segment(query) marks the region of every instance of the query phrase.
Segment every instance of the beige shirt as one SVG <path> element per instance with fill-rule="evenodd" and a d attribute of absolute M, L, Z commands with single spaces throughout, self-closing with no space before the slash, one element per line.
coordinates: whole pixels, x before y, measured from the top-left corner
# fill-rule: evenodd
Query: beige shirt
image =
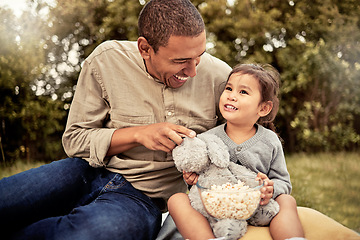
<path fill-rule="evenodd" d="M 203 132 L 217 125 L 219 113 L 218 108 L 218 101 L 228 75 L 231 69 L 228 65 L 216 58 L 206 53 L 201 57 L 201 61 L 197 68 L 197 74 L 194 78 L 190 78 L 182 87 L 175 89 L 169 88 L 147 73 L 143 60 L 137 48 L 136 42 L 124 41 L 108 41 L 98 46 L 85 61 L 77 83 L 75 95 L 71 106 L 67 124 L 63 137 L 63 145 L 66 152 L 70 157 L 82 157 L 95 167 L 105 167 L 111 171 L 121 173 L 136 188 L 142 191 L 150 197 L 168 199 L 173 193 L 186 191 L 186 187 L 181 174 L 176 170 L 171 154 L 159 151 L 152 151 L 142 146 L 134 148 L 110 158 L 105 157 L 109 147 L 112 135 L 116 129 L 162 122 L 167 122 L 182 125 L 199 133 Z"/>

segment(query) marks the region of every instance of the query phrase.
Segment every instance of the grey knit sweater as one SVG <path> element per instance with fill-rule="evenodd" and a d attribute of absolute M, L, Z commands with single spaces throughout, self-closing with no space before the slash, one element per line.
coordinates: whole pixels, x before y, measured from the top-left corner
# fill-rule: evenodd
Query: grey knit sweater
<path fill-rule="evenodd" d="M 274 183 L 274 192 L 273 197 L 274 199 L 281 194 L 290 194 L 292 188 L 290 180 L 290 176 L 287 170 L 283 149 L 280 141 L 277 135 L 272 131 L 260 125 L 256 125 L 257 129 L 256 134 L 251 138 L 239 145 L 232 141 L 225 132 L 226 124 L 223 124 L 201 134 L 212 134 L 216 135 L 222 139 L 229 149 L 231 161 L 246 167 L 257 173 L 261 172 L 267 175 Z"/>

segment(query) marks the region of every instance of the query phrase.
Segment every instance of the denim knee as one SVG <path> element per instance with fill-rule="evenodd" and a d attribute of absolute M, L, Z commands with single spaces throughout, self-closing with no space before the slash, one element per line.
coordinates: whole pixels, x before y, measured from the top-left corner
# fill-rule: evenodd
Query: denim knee
<path fill-rule="evenodd" d="M 12 231 L 18 229 L 35 222 L 48 217 L 61 215 L 66 213 L 73 208 L 75 204 L 81 197 L 84 191 L 89 188 L 89 183 L 93 175 L 93 169 L 85 160 L 77 158 L 68 158 L 50 163 L 0 180 L 0 209 L 1 215 L 0 224 L 6 230 Z"/>
<path fill-rule="evenodd" d="M 155 239 L 160 229 L 161 221 L 161 216 L 160 212 L 155 214 L 142 209 L 136 216 L 133 211 L 123 211 L 127 208 L 132 208 L 129 206 L 113 206 L 105 203 L 100 205 L 97 203 L 99 206 L 95 209 L 90 209 L 92 205 L 88 205 L 89 209 L 79 209 L 75 211 L 88 211 L 87 213 L 75 212 L 75 214 L 81 215 L 82 224 L 74 223 L 71 218 L 62 220 L 69 221 L 64 228 L 64 232 L 57 236 L 63 236 L 58 239 L 74 239 L 95 240 L 132 239 L 136 240 L 141 239 Z M 69 227 L 71 224 L 77 227 L 72 232 Z"/>
<path fill-rule="evenodd" d="M 132 239 L 155 239 L 161 224 L 161 213 L 157 207 L 152 203 L 151 199 L 136 189 L 119 174 L 112 173 L 107 171 L 99 171 L 98 175 L 92 182 L 94 192 L 89 195 L 98 196 L 91 201 L 76 207 L 70 212 L 64 216 L 52 217 L 43 219 L 30 225 L 16 233 L 16 239 L 60 239 L 95 240 Z"/>

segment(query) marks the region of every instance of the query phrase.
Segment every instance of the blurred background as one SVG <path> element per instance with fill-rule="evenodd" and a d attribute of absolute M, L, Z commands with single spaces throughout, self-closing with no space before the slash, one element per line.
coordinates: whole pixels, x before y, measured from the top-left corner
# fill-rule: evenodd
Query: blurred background
<path fill-rule="evenodd" d="M 284 142 L 284 148 L 294 187 L 293 193 L 298 201 L 298 205 L 311 207 L 323 212 L 350 228 L 360 231 L 360 184 L 357 180 L 360 169 L 360 3 L 356 0 L 192 0 L 203 16 L 207 29 L 207 51 L 233 66 L 238 63 L 269 63 L 279 70 L 282 78 L 280 111 L 275 121 L 278 131 Z M 61 138 L 82 62 L 98 44 L 107 40 L 137 40 L 137 16 L 147 0 L 0 0 L 0 168 L 0 178 L 39 165 L 66 157 L 61 144 Z"/>

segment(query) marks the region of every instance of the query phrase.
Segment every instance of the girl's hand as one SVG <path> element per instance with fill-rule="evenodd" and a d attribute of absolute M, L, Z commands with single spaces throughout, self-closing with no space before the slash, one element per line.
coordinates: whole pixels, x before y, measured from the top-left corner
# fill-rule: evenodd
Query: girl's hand
<path fill-rule="evenodd" d="M 263 173 L 259 172 L 256 178 L 257 180 L 261 180 L 260 179 L 264 181 L 264 187 L 260 189 L 261 193 L 261 198 L 260 205 L 264 205 L 268 204 L 273 195 L 274 187 L 274 182 L 267 177 L 268 176 Z"/>
<path fill-rule="evenodd" d="M 196 184 L 197 180 L 198 182 L 199 175 L 194 172 L 187 172 L 183 171 L 183 177 L 185 181 L 188 185 L 192 185 Z"/>

